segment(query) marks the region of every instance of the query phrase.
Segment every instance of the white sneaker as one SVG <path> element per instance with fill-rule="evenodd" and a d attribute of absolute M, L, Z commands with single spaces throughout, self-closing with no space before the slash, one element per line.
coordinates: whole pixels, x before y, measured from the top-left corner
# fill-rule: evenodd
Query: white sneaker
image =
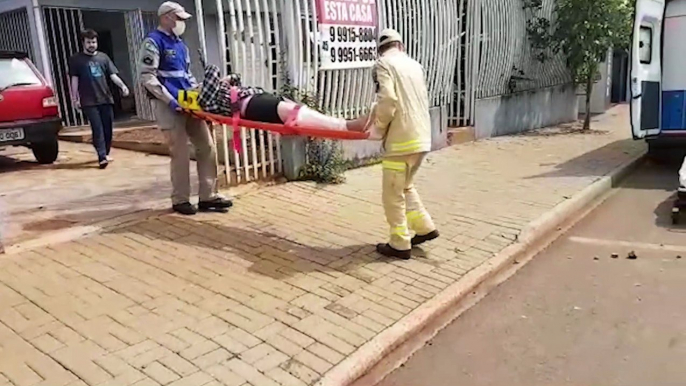
<path fill-rule="evenodd" d="M 106 159 L 109 162 L 113 162 L 114 160 L 114 158 L 112 156 L 108 155 L 107 154 Z"/>

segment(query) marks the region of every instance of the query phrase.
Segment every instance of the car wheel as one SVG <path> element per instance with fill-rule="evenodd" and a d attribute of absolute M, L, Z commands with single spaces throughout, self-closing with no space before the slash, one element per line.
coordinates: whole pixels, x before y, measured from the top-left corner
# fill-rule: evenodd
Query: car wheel
<path fill-rule="evenodd" d="M 35 143 L 30 147 L 38 163 L 43 164 L 51 164 L 55 162 L 58 156 L 59 150 L 58 140 L 56 139 L 50 141 Z"/>

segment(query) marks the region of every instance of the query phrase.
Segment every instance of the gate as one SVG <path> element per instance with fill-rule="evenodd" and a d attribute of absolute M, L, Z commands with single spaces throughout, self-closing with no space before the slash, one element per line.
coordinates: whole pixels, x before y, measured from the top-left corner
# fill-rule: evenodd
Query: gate
<path fill-rule="evenodd" d="M 23 8 L 6 12 L 0 14 L 0 36 L 3 36 L 0 40 L 0 50 L 15 51 L 26 52 L 35 61 L 34 54 L 32 45 L 28 12 L 26 8 Z"/>
<path fill-rule="evenodd" d="M 134 81 L 133 88 L 135 95 L 136 110 L 138 118 L 143 120 L 154 121 L 155 118 L 152 106 L 145 90 L 137 80 L 138 76 L 138 62 L 139 49 L 143 41 L 148 33 L 156 28 L 157 24 L 157 17 L 155 13 L 151 12 L 143 12 L 139 9 L 126 12 L 125 17 L 130 64 L 133 74 Z"/>
<path fill-rule="evenodd" d="M 50 59 L 52 76 L 56 93 L 59 99 L 59 108 L 64 127 L 87 125 L 87 121 L 82 112 L 73 106 L 70 94 L 70 78 L 68 74 L 68 64 L 71 55 L 80 50 L 79 36 L 83 28 L 83 23 L 81 11 L 77 9 L 56 8 L 46 7 L 43 11 L 46 33 L 46 38 Z"/>
<path fill-rule="evenodd" d="M 64 126 L 69 127 L 87 125 L 87 120 L 83 113 L 72 105 L 70 94 L 70 78 L 68 74 L 68 65 L 70 56 L 81 50 L 80 33 L 84 28 L 82 10 L 77 8 L 49 7 L 43 7 L 46 37 L 55 89 L 59 99 L 59 106 Z M 124 12 L 124 17 L 126 25 L 128 49 L 131 67 L 135 80 L 137 71 L 137 58 L 140 45 L 148 32 L 156 28 L 157 18 L 155 13 L 142 12 L 138 9 Z M 134 81 L 132 87 L 136 108 L 136 114 L 140 119 L 150 121 L 154 120 L 154 115 L 149 101 L 143 89 L 138 82 Z"/>
<path fill-rule="evenodd" d="M 219 23 L 220 35 L 224 37 L 227 43 L 224 58 L 226 71 L 241 74 L 244 84 L 259 86 L 268 91 L 276 91 L 281 85 L 282 73 L 279 59 L 282 53 L 281 44 L 280 15 L 276 0 L 228 0 L 228 7 L 223 10 L 223 23 Z M 221 147 L 224 151 L 224 161 L 230 183 L 242 183 L 281 174 L 282 166 L 280 135 L 260 130 L 241 128 L 240 137 L 242 152 L 238 153 L 227 146 L 227 141 L 223 139 Z"/>

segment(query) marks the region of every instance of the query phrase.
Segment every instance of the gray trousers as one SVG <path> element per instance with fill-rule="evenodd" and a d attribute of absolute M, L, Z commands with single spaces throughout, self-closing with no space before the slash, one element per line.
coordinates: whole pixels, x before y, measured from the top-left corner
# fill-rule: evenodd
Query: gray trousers
<path fill-rule="evenodd" d="M 197 171 L 199 183 L 199 201 L 209 201 L 217 196 L 217 181 L 216 152 L 209 128 L 206 123 L 182 113 L 177 113 L 162 101 L 153 100 L 158 127 L 165 133 L 171 156 L 170 170 L 172 186 L 172 205 L 190 202 L 191 189 L 190 174 L 190 149 L 188 145 L 189 140 L 194 145 L 197 164 Z"/>

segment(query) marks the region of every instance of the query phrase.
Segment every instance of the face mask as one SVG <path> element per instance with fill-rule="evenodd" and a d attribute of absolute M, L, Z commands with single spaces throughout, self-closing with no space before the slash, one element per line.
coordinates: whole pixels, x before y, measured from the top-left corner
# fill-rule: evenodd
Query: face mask
<path fill-rule="evenodd" d="M 176 21 L 175 27 L 172 30 L 173 33 L 178 37 L 182 36 L 184 34 L 186 27 L 186 23 L 183 21 Z"/>

